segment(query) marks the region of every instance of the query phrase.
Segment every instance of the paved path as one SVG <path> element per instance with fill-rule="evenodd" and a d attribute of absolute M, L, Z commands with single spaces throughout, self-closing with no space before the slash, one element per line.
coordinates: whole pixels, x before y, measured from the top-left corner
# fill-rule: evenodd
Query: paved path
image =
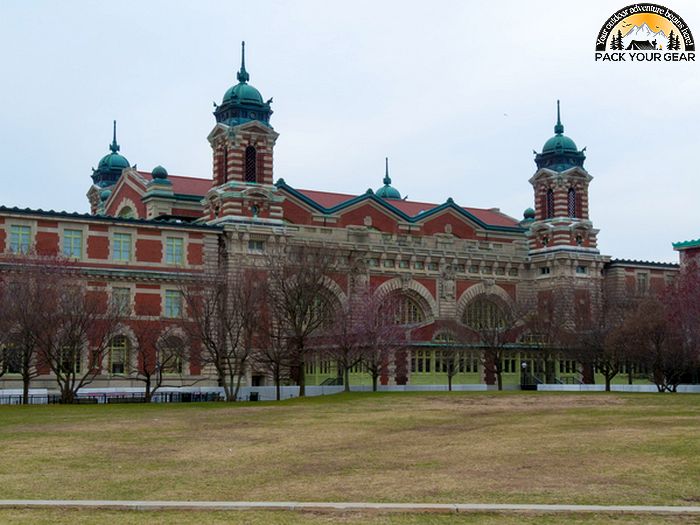
<path fill-rule="evenodd" d="M 142 501 L 120 500 L 0 500 L 0 508 L 80 508 L 132 510 L 264 510 L 323 511 L 390 511 L 413 512 L 473 512 L 477 511 L 496 512 L 523 511 L 528 512 L 575 512 L 657 514 L 700 514 L 700 506 L 648 506 L 626 505 L 559 505 L 537 504 L 463 504 L 399 503 L 327 502 L 253 502 L 239 501 L 229 502 L 207 501 Z"/>

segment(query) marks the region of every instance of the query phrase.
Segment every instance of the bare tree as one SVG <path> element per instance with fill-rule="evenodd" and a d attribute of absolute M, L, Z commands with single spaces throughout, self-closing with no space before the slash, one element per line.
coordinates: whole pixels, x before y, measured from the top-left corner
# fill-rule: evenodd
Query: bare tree
<path fill-rule="evenodd" d="M 215 268 L 211 268 L 195 280 L 183 285 L 182 294 L 186 307 L 183 313 L 189 318 L 183 325 L 191 339 L 200 343 L 203 351 L 202 362 L 211 365 L 215 368 L 219 383 L 224 389 L 228 401 L 236 401 L 246 369 L 254 348 L 255 337 L 262 327 L 262 319 L 260 313 L 260 305 L 263 297 L 261 284 L 263 280 L 259 274 L 253 270 L 246 269 L 224 272 L 220 272 Z"/>
<path fill-rule="evenodd" d="M 522 330 L 523 320 L 528 308 L 517 303 L 513 305 L 508 305 L 494 297 L 487 296 L 478 299 L 471 306 L 475 309 L 473 313 L 468 313 L 468 326 L 476 335 L 483 348 L 482 357 L 482 364 L 487 374 L 491 374 L 496 380 L 498 390 L 503 390 L 503 365 L 508 343 L 514 342 Z M 484 301 L 480 305 L 479 301 Z"/>
<path fill-rule="evenodd" d="M 92 382 L 99 373 L 111 339 L 116 334 L 121 318 L 119 310 L 113 307 L 103 293 L 89 290 L 85 282 L 76 274 L 64 273 L 62 277 L 54 286 L 44 287 L 43 299 L 51 308 L 42 309 L 42 326 L 38 338 L 39 356 L 54 374 L 60 390 L 61 403 L 74 403 L 79 390 Z"/>
<path fill-rule="evenodd" d="M 305 362 L 307 354 L 314 349 L 308 345 L 329 323 L 337 301 L 328 291 L 326 281 L 335 268 L 335 256 L 322 248 L 314 248 L 303 246 L 288 247 L 285 253 L 274 253 L 267 258 L 267 269 L 269 281 L 270 306 L 275 321 L 286 336 L 288 343 L 288 348 L 292 353 L 292 374 L 296 379 L 299 386 L 299 396 L 305 396 Z"/>
<path fill-rule="evenodd" d="M 386 369 L 391 356 L 406 344 L 406 329 L 399 324 L 400 299 L 393 295 L 382 298 L 377 297 L 373 290 L 368 290 L 354 298 L 358 305 L 358 332 L 360 336 L 359 347 L 364 368 L 371 375 L 373 391 L 377 391 L 379 378 Z"/>
<path fill-rule="evenodd" d="M 182 378 L 184 364 L 188 359 L 187 344 L 180 335 L 180 326 L 172 322 L 160 319 L 145 321 L 137 321 L 129 325 L 136 340 L 136 349 L 135 354 L 136 366 L 125 370 L 125 376 L 144 383 L 144 396 L 145 402 L 151 402 L 155 394 L 167 380 L 173 377 Z"/>
<path fill-rule="evenodd" d="M 281 386 L 283 381 L 289 379 L 293 358 L 287 333 L 282 324 L 276 321 L 270 313 L 270 308 L 264 310 L 263 317 L 263 324 L 260 333 L 259 343 L 254 355 L 254 361 L 257 366 L 272 376 L 276 391 L 276 399 L 281 400 Z"/>
<path fill-rule="evenodd" d="M 23 255 L 19 254 L 3 258 L 6 268 L 0 288 L 0 301 L 3 305 L 3 311 L 0 317 L 0 345 L 5 346 L 2 355 L 2 371 L 12 370 L 20 374 L 23 385 L 22 404 L 28 404 L 30 384 L 41 372 L 37 360 L 40 343 L 40 335 L 44 327 L 45 319 L 55 306 L 55 291 L 61 288 L 70 274 L 65 260 L 54 257 L 38 256 L 31 254 Z"/>
<path fill-rule="evenodd" d="M 361 313 L 362 305 L 355 300 L 350 300 L 347 304 L 338 306 L 335 311 L 331 322 L 325 331 L 323 339 L 324 354 L 335 362 L 343 379 L 344 391 L 350 392 L 350 371 L 363 361 L 361 327 L 359 320 Z"/>

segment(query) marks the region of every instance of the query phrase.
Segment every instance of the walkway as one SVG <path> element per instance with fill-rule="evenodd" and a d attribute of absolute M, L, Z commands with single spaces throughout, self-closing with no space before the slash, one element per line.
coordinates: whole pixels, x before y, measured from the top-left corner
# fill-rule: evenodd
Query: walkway
<path fill-rule="evenodd" d="M 169 501 L 92 500 L 0 500 L 0 508 L 83 508 L 119 510 L 279 510 L 306 511 L 372 511 L 429 512 L 490 512 L 589 513 L 674 514 L 700 514 L 700 506 L 654 506 L 620 505 L 514 504 L 472 504 L 468 503 L 458 504 L 406 503 L 318 502 L 267 502 Z"/>

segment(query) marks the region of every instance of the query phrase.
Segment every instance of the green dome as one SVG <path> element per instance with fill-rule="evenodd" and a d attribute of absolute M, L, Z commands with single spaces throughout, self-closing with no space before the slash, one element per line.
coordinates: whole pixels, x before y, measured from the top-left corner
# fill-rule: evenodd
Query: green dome
<path fill-rule="evenodd" d="M 376 191 L 375 196 L 386 199 L 395 199 L 400 200 L 401 198 L 400 192 L 396 189 L 389 185 L 385 185 Z"/>
<path fill-rule="evenodd" d="M 224 95 L 222 104 L 233 103 L 250 103 L 263 105 L 264 104 L 262 96 L 256 88 L 246 83 L 240 83 L 228 89 Z"/>
<path fill-rule="evenodd" d="M 565 151 L 572 152 L 578 152 L 577 146 L 574 141 L 570 138 L 562 134 L 557 134 L 546 141 L 542 149 L 542 153 Z"/>
<path fill-rule="evenodd" d="M 151 174 L 153 179 L 159 180 L 166 179 L 167 179 L 168 175 L 168 174 L 167 170 L 163 167 L 159 165 L 153 169 Z"/>
<path fill-rule="evenodd" d="M 100 196 L 101 201 L 106 201 L 110 196 L 112 192 L 108 189 L 104 189 L 106 190 L 101 191 Z"/>
<path fill-rule="evenodd" d="M 393 199 L 400 200 L 401 196 L 400 192 L 395 188 L 391 186 L 391 178 L 389 177 L 388 164 L 388 156 L 385 160 L 385 176 L 383 180 L 384 186 L 378 189 L 375 194 L 378 197 L 385 199 Z"/>
<path fill-rule="evenodd" d="M 536 214 L 535 210 L 531 208 L 526 208 L 523 213 L 524 219 L 534 219 Z"/>
<path fill-rule="evenodd" d="M 102 169 L 109 170 L 119 170 L 130 167 L 129 161 L 125 157 L 115 151 L 106 155 L 99 161 L 98 166 L 98 170 Z"/>

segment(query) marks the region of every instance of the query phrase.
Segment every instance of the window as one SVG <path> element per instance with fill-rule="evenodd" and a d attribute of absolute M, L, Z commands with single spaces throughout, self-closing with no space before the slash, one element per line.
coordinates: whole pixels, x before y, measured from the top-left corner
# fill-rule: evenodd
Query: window
<path fill-rule="evenodd" d="M 643 295 L 648 292 L 649 284 L 649 278 L 648 273 L 637 273 L 637 293 Z"/>
<path fill-rule="evenodd" d="M 492 267 L 488 266 L 483 266 L 481 272 L 483 274 L 491 274 L 492 272 Z"/>
<path fill-rule="evenodd" d="M 30 251 L 31 231 L 31 227 L 22 225 L 12 225 L 10 228 L 10 252 L 17 253 L 26 254 Z"/>
<path fill-rule="evenodd" d="M 411 360 L 411 373 L 431 373 L 431 368 L 432 352 L 428 351 L 418 350 L 413 353 Z"/>
<path fill-rule="evenodd" d="M 395 261 L 392 259 L 388 259 L 384 260 L 384 267 L 389 268 L 393 268 L 395 265 Z"/>
<path fill-rule="evenodd" d="M 512 358 L 504 358 L 502 361 L 502 372 L 507 374 L 511 374 L 516 372 L 516 359 Z"/>
<path fill-rule="evenodd" d="M 165 306 L 164 313 L 165 317 L 172 318 L 176 318 L 181 316 L 182 312 L 182 296 L 179 290 L 165 290 Z"/>
<path fill-rule="evenodd" d="M 118 261 L 130 261 L 131 257 L 131 234 L 125 233 L 115 233 L 113 236 L 113 260 Z"/>
<path fill-rule="evenodd" d="M 314 375 L 316 372 L 315 362 L 314 360 L 310 360 L 305 363 L 305 374 L 310 375 Z"/>
<path fill-rule="evenodd" d="M 567 201 L 567 206 L 568 216 L 572 218 L 576 218 L 576 191 L 573 187 L 568 190 Z"/>
<path fill-rule="evenodd" d="M 182 374 L 183 370 L 183 351 L 184 345 L 181 339 L 177 337 L 169 337 L 163 342 L 159 351 L 159 355 L 158 364 L 164 374 Z"/>
<path fill-rule="evenodd" d="M 456 272 L 461 273 L 465 273 L 466 271 L 466 266 L 463 264 L 457 264 L 456 267 Z"/>
<path fill-rule="evenodd" d="M 404 260 L 400 260 L 399 263 L 399 267 L 403 269 L 408 268 L 409 268 L 409 261 Z"/>
<path fill-rule="evenodd" d="M 438 270 L 438 264 L 434 262 L 430 262 L 429 264 L 428 262 L 428 269 L 432 271 L 434 271 Z"/>
<path fill-rule="evenodd" d="M 368 265 L 371 267 L 378 267 L 379 265 L 379 259 L 375 258 L 370 258 L 368 261 Z"/>
<path fill-rule="evenodd" d="M 4 373 L 9 374 L 21 374 L 21 357 L 19 352 L 15 351 L 15 348 L 11 346 L 0 346 L 0 374 Z"/>
<path fill-rule="evenodd" d="M 505 275 L 505 269 L 501 267 L 497 267 L 495 272 L 497 276 L 498 275 Z"/>
<path fill-rule="evenodd" d="M 415 324 L 423 322 L 425 320 L 425 316 L 421 307 L 415 300 L 407 296 L 402 296 L 398 304 L 398 310 L 395 317 L 395 324 L 403 325 L 410 324 Z"/>
<path fill-rule="evenodd" d="M 109 350 L 109 370 L 111 374 L 128 374 L 130 370 L 129 363 L 129 344 L 127 338 L 121 334 L 120 336 L 116 336 L 110 341 Z"/>
<path fill-rule="evenodd" d="M 478 265 L 471 265 L 469 268 L 469 272 L 472 273 L 477 273 L 479 272 L 479 268 Z"/>
<path fill-rule="evenodd" d="M 264 252 L 264 242 L 261 240 L 259 240 L 252 239 L 248 241 L 248 248 L 249 252 Z"/>
<path fill-rule="evenodd" d="M 540 274 L 542 275 L 546 275 L 550 274 L 550 268 L 548 267 L 541 267 L 540 270 Z"/>
<path fill-rule="evenodd" d="M 422 270 L 424 267 L 424 263 L 420 261 L 416 261 L 414 264 L 414 269 Z"/>
<path fill-rule="evenodd" d="M 245 151 L 245 182 L 250 183 L 255 183 L 257 182 L 256 149 L 252 146 L 248 146 Z"/>
<path fill-rule="evenodd" d="M 76 348 L 64 347 L 58 357 L 62 373 L 67 374 L 79 374 L 81 368 L 80 353 Z"/>
<path fill-rule="evenodd" d="M 112 288 L 112 303 L 117 312 L 122 316 L 126 316 L 131 314 L 131 292 L 130 288 L 124 287 L 120 287 L 116 288 Z"/>
<path fill-rule="evenodd" d="M 184 241 L 182 238 L 172 237 L 166 237 L 166 264 L 175 264 L 179 265 L 183 264 L 184 260 Z"/>
<path fill-rule="evenodd" d="M 63 255 L 66 257 L 80 258 L 82 255 L 82 230 L 65 229 L 63 233 Z"/>
<path fill-rule="evenodd" d="M 482 298 L 477 298 L 468 305 L 463 320 L 467 326 L 475 330 L 483 329 L 500 328 L 505 325 L 505 319 L 504 314 L 500 306 L 490 299 Z"/>
<path fill-rule="evenodd" d="M 587 274 L 587 267 L 585 266 L 580 265 L 576 267 L 576 273 L 579 274 Z"/>
<path fill-rule="evenodd" d="M 548 189 L 546 195 L 546 218 L 552 218 L 554 215 L 554 194 L 552 189 Z"/>
<path fill-rule="evenodd" d="M 517 276 L 518 274 L 518 268 L 510 268 L 508 271 L 508 275 L 511 276 Z"/>

